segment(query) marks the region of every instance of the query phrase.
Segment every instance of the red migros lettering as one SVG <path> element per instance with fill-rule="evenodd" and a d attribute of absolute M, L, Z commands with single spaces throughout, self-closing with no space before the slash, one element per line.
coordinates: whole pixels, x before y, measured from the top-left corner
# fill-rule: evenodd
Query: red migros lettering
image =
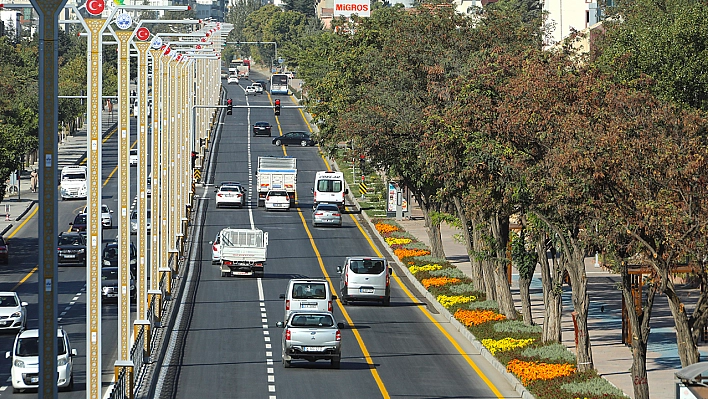
<path fill-rule="evenodd" d="M 336 10 L 339 11 L 365 11 L 363 12 L 369 11 L 369 5 L 367 4 L 336 4 Z"/>

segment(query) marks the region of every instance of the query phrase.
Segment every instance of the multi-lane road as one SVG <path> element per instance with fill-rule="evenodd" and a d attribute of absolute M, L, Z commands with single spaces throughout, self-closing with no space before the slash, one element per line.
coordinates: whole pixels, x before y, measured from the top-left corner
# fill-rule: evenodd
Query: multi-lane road
<path fill-rule="evenodd" d="M 212 173 L 208 174 L 210 184 L 226 181 L 240 181 L 248 191 L 248 206 L 243 209 L 217 209 L 213 201 L 213 185 L 198 189 L 204 212 L 198 219 L 203 221 L 187 277 L 192 288 L 183 295 L 182 323 L 176 325 L 178 342 L 152 377 L 157 379 L 155 397 L 166 398 L 389 398 L 514 398 L 519 396 L 499 373 L 477 354 L 475 349 L 416 293 L 408 287 L 395 266 L 390 308 L 371 304 L 342 305 L 335 302 L 334 317 L 349 324 L 342 332 L 343 355 L 340 369 L 331 369 L 328 362 L 293 362 L 293 367 L 285 370 L 281 363 L 281 332 L 274 324 L 284 317 L 284 303 L 279 297 L 291 277 L 323 277 L 331 280 L 337 294 L 339 283 L 335 269 L 350 255 L 381 255 L 364 221 L 350 208 L 341 228 L 311 227 L 312 190 L 315 173 L 329 167 L 314 147 L 278 147 L 271 144 L 272 138 L 252 136 L 251 125 L 260 119 L 273 123 L 273 136 L 293 130 L 309 130 L 302 111 L 285 107 L 277 119 L 270 108 L 240 108 L 244 105 L 270 105 L 275 98 L 267 94 L 244 96 L 244 81 L 239 85 L 225 85 L 226 96 L 234 101 L 233 115 L 225 116 L 212 143 Z M 268 260 L 263 278 L 223 278 L 211 260 L 211 242 L 221 228 L 255 226 L 269 233 Z M 60 266 L 59 271 L 59 324 L 65 328 L 79 354 L 75 359 L 75 391 L 59 393 L 62 398 L 85 398 L 86 271 L 84 266 Z M 33 216 L 12 234 L 13 263 L 0 274 L 0 290 L 14 290 L 28 303 L 28 328 L 37 328 L 37 216 Z M 255 171 L 258 156 L 296 156 L 299 171 L 296 206 L 288 212 L 268 212 L 256 206 Z M 103 305 L 103 377 L 105 393 L 112 378 L 117 345 L 117 306 L 113 303 Z M 104 137 L 103 168 L 103 202 L 115 211 L 117 207 L 117 137 L 109 131 Z M 61 201 L 58 209 L 60 229 L 67 229 L 75 214 L 85 205 L 85 201 Z M 0 361 L 0 397 L 14 397 L 9 380 L 11 360 Z M 0 335 L 0 350 L 11 350 L 14 334 Z M 115 239 L 116 228 L 104 231 L 104 243 Z M 135 193 L 136 168 L 131 169 L 131 193 Z M 289 98 L 281 96 L 283 106 L 293 105 Z M 264 78 L 255 73 L 252 79 Z"/>
<path fill-rule="evenodd" d="M 227 96 L 234 101 L 233 115 L 225 116 L 212 148 L 213 168 L 208 184 L 239 180 L 248 191 L 248 206 L 243 209 L 217 209 L 213 201 L 213 185 L 199 192 L 205 210 L 199 243 L 188 278 L 192 288 L 185 297 L 179 339 L 172 356 L 160 370 L 166 382 L 158 384 L 159 398 L 389 398 L 513 398 L 519 396 L 498 373 L 476 353 L 472 346 L 414 292 L 405 287 L 405 280 L 394 270 L 391 307 L 382 307 L 375 304 L 335 305 L 335 317 L 349 326 L 342 331 L 343 353 L 340 369 L 331 369 L 328 362 L 293 362 L 293 368 L 284 369 L 281 363 L 281 329 L 274 326 L 284 315 L 284 303 L 279 298 L 290 278 L 307 277 L 329 278 L 338 293 L 339 282 L 335 269 L 350 255 L 381 255 L 371 239 L 363 219 L 350 208 L 341 228 L 311 227 L 312 190 L 315 173 L 328 167 L 316 148 L 295 146 L 279 147 L 272 145 L 272 138 L 252 135 L 251 124 L 261 120 L 273 123 L 273 136 L 289 131 L 309 129 L 301 110 L 285 107 L 277 119 L 270 108 L 238 108 L 244 105 L 271 105 L 275 97 L 265 94 L 244 96 L 244 87 L 249 83 L 242 81 L 240 85 L 226 85 Z M 268 260 L 263 278 L 221 278 L 217 265 L 211 265 L 211 242 L 221 228 L 255 226 L 269 233 Z M 268 155 L 297 157 L 298 177 L 296 206 L 288 212 L 268 212 L 256 206 L 255 171 L 258 157 Z M 283 106 L 294 105 L 289 98 L 280 96 Z"/>

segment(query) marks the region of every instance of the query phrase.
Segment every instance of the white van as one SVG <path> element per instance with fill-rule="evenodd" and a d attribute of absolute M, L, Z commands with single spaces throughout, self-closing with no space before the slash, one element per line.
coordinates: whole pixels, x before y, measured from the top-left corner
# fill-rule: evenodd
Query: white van
<path fill-rule="evenodd" d="M 313 191 L 314 200 L 313 209 L 320 203 L 331 203 L 336 204 L 343 212 L 345 204 L 345 196 L 348 192 L 348 190 L 345 186 L 344 176 L 342 172 L 326 171 L 320 171 L 316 173 Z"/>
<path fill-rule="evenodd" d="M 337 272 L 340 273 L 340 299 L 343 305 L 353 301 L 380 301 L 385 306 L 390 305 L 390 277 L 393 273 L 393 269 L 389 267 L 385 258 L 371 257 L 347 257 L 343 266 L 337 268 Z"/>
<path fill-rule="evenodd" d="M 333 312 L 333 300 L 337 299 L 336 295 L 332 294 L 328 281 L 324 279 L 304 279 L 293 279 L 289 280 L 285 294 L 280 294 L 280 299 L 284 299 L 284 309 L 285 311 L 284 320 L 287 320 L 291 312 L 302 310 L 312 310 Z"/>
<path fill-rule="evenodd" d="M 63 167 L 61 172 L 60 185 L 60 191 L 61 199 L 86 198 L 87 194 L 87 166 L 73 165 Z"/>

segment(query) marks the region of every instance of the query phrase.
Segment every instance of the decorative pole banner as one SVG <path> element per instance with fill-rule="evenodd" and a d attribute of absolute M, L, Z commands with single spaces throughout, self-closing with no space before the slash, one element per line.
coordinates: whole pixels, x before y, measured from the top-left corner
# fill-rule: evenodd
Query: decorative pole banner
<path fill-rule="evenodd" d="M 150 32 L 147 28 L 143 27 L 142 27 L 137 30 L 136 35 L 137 38 L 142 41 L 146 41 L 148 38 L 149 40 Z M 153 44 L 154 46 L 154 41 Z"/>
<path fill-rule="evenodd" d="M 105 4 L 104 0 L 88 0 L 85 5 L 85 7 L 88 13 L 92 15 L 100 15 L 105 9 Z"/>
<path fill-rule="evenodd" d="M 152 42 L 151 43 L 151 47 L 156 50 L 158 50 L 162 49 L 163 45 L 163 42 L 161 37 L 157 36 L 155 37 L 154 37 Z"/>
<path fill-rule="evenodd" d="M 121 13 L 116 16 L 115 22 L 119 29 L 125 30 L 129 29 L 132 25 L 132 20 L 131 16 L 127 13 Z"/>

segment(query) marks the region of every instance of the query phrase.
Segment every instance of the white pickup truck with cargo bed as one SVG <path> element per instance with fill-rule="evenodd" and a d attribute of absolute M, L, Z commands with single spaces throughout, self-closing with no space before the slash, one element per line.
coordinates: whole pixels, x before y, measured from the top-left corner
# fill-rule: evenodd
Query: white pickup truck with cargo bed
<path fill-rule="evenodd" d="M 263 276 L 267 256 L 268 233 L 256 228 L 250 229 L 245 229 L 225 228 L 219 233 L 220 251 L 220 255 L 219 266 L 222 277 L 233 276 L 249 276 L 254 275 Z"/>

